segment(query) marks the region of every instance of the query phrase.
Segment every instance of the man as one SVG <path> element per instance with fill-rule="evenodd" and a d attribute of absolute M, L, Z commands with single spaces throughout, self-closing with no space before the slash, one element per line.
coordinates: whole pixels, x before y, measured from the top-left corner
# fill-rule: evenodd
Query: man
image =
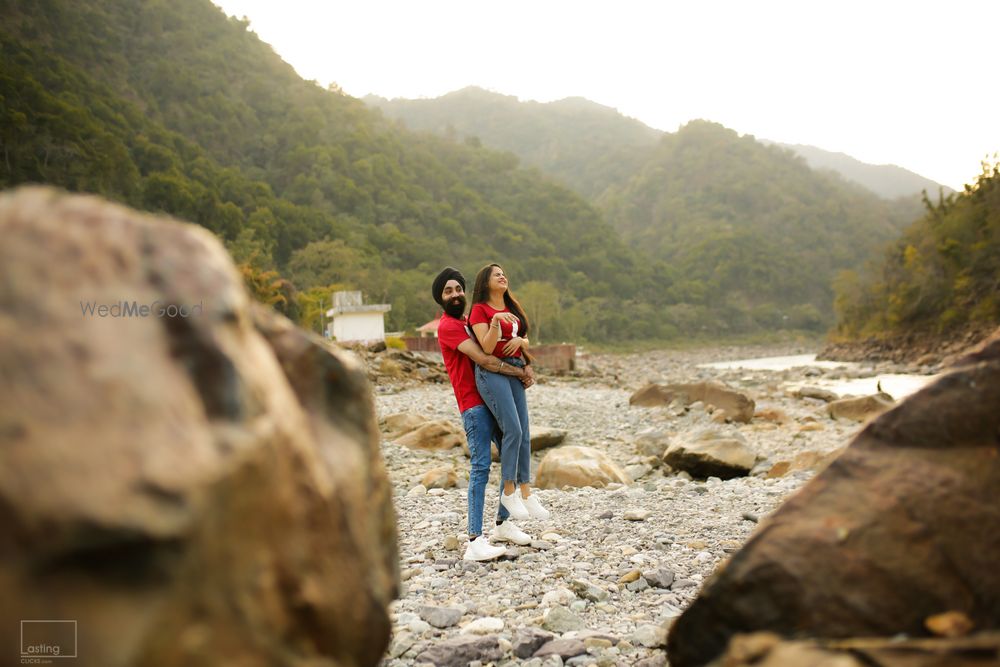
<path fill-rule="evenodd" d="M 491 462 L 491 440 L 502 441 L 492 436 L 497 429 L 495 420 L 480 396 L 476 387 L 473 362 L 493 372 L 518 377 L 527 388 L 534 383 L 534 375 L 530 365 L 522 369 L 505 363 L 497 357 L 485 353 L 471 334 L 464 315 L 466 305 L 464 276 L 456 269 L 447 266 L 435 279 L 432 286 L 433 299 L 445 309 L 438 327 L 438 339 L 443 358 L 458 404 L 466 434 L 470 453 L 470 476 L 468 490 L 468 523 L 469 541 L 463 559 L 479 561 L 495 559 L 505 552 L 505 548 L 491 545 L 484 535 L 482 527 L 486 488 Z M 505 507 L 501 505 L 498 514 L 498 526 L 493 533 L 493 538 L 524 545 L 530 542 L 530 537 L 515 525 Z"/>

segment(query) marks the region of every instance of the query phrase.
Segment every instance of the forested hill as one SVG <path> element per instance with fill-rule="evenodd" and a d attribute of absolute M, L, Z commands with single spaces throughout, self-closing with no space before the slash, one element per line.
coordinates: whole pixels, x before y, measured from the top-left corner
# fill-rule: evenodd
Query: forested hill
<path fill-rule="evenodd" d="M 847 180 L 862 185 L 882 197 L 888 199 L 918 196 L 924 191 L 935 197 L 942 190 L 946 196 L 954 190 L 896 165 L 876 165 L 865 163 L 843 153 L 827 151 L 813 146 L 784 144 L 777 144 L 791 150 L 805 159 L 809 165 L 815 169 L 827 169 L 837 173 Z"/>
<path fill-rule="evenodd" d="M 515 153 L 524 162 L 554 176 L 591 200 L 599 199 L 607 188 L 620 185 L 644 164 L 654 146 L 665 133 L 650 127 L 615 110 L 581 98 L 573 98 L 547 103 L 527 101 L 473 87 L 469 87 L 434 99 L 387 99 L 371 96 L 365 98 L 366 103 L 401 121 L 409 128 L 461 139 L 474 136 L 485 145 Z M 835 171 L 846 180 L 863 186 L 884 198 L 907 197 L 918 200 L 923 189 L 935 195 L 941 186 L 931 180 L 896 166 L 867 164 L 841 153 L 833 153 L 812 146 L 777 144 L 804 158 L 812 168 Z"/>
<path fill-rule="evenodd" d="M 608 218 L 630 244 L 662 259 L 677 271 L 678 279 L 670 289 L 672 302 L 701 305 L 726 314 L 725 325 L 742 328 L 747 321 L 774 326 L 790 321 L 800 327 L 825 321 L 834 295 L 830 284 L 837 271 L 858 266 L 893 238 L 915 215 L 912 206 L 884 201 L 863 188 L 846 183 L 838 177 L 814 171 L 790 153 L 707 121 L 696 121 L 663 138 L 646 164 L 623 188 L 610 190 L 601 201 Z M 694 315 L 689 308 L 679 309 L 672 320 Z"/>
<path fill-rule="evenodd" d="M 908 227 L 902 237 L 887 250 L 881 262 L 871 264 L 864 273 L 844 272 L 837 279 L 837 331 L 843 339 L 886 338 L 924 334 L 947 337 L 965 329 L 983 329 L 1000 325 L 1000 163 L 985 166 L 975 184 L 958 193 L 925 202 L 926 213 Z"/>
<path fill-rule="evenodd" d="M 144 1 L 126 0 L 8 0 L 2 5 L 0 95 L 5 159 L 0 164 L 0 186 L 30 182 L 52 183 L 76 191 L 96 192 L 146 210 L 163 211 L 202 224 L 225 239 L 263 297 L 315 324 L 321 287 L 336 285 L 362 289 L 370 300 L 391 302 L 390 328 L 418 326 L 435 313 L 428 291 L 431 278 L 444 264 L 454 264 L 471 273 L 489 260 L 500 260 L 521 286 L 531 281 L 559 286 L 567 309 L 580 299 L 630 299 L 650 277 L 593 208 L 567 189 L 518 167 L 514 156 L 399 129 L 358 100 L 302 80 L 241 22 L 227 17 L 207 0 Z M 597 337 L 584 323 L 566 335 Z"/>
<path fill-rule="evenodd" d="M 551 103 L 521 102 L 517 98 L 470 87 L 433 99 L 386 99 L 374 96 L 364 98 L 366 103 L 383 111 L 387 116 L 401 120 L 410 129 L 429 132 L 460 140 L 473 137 L 489 147 L 512 152 L 525 163 L 553 176 L 586 197 L 594 200 L 611 185 L 623 183 L 639 168 L 663 133 L 636 120 L 623 116 L 615 110 L 581 98 L 569 98 Z"/>
<path fill-rule="evenodd" d="M 362 289 L 371 302 L 390 302 L 389 329 L 413 328 L 435 314 L 427 287 L 441 265 L 456 264 L 470 275 L 490 259 L 504 263 L 516 291 L 543 326 L 535 328 L 548 340 L 619 340 L 808 327 L 818 331 L 832 321 L 830 278 L 839 268 L 856 268 L 876 244 L 890 237 L 898 222 L 876 197 L 808 169 L 802 160 L 714 125 L 698 122 L 648 145 L 648 129 L 637 124 L 598 142 L 609 159 L 601 168 L 620 170 L 597 197 L 604 211 L 535 169 L 521 168 L 515 154 L 487 149 L 474 140 L 412 132 L 353 98 L 302 80 L 239 20 L 228 18 L 207 0 L 0 0 L 0 130 L 5 158 L 0 162 L 0 187 L 37 181 L 104 195 L 145 210 L 166 212 L 204 225 L 225 240 L 257 296 L 315 327 L 334 287 Z M 559 108 L 588 115 L 595 138 L 605 121 L 621 124 L 618 114 L 577 99 Z M 614 144 L 640 150 L 635 160 L 615 157 Z"/>

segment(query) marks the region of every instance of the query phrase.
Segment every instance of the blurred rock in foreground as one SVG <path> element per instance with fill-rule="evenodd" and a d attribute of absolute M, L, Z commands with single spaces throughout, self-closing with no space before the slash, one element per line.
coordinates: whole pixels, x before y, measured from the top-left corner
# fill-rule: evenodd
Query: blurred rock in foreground
<path fill-rule="evenodd" d="M 387 643 L 390 629 L 387 607 L 399 588 L 395 523 L 367 379 L 354 359 L 250 302 L 231 260 L 214 237 L 198 227 L 152 217 L 96 199 L 32 187 L 0 195 L 0 526 L 0 646 L 18 646 L 21 619 L 71 619 L 77 621 L 77 665 L 126 665 L 376 665 Z"/>
<path fill-rule="evenodd" d="M 671 629 L 668 646 L 670 665 L 680 667 L 707 664 L 720 654 L 734 634 L 768 630 L 785 638 L 914 637 L 929 636 L 928 620 L 950 612 L 966 616 L 976 631 L 1000 630 L 1000 568 L 995 567 L 1000 549 L 1000 372 L 1000 345 L 984 346 L 972 364 L 958 368 L 870 423 L 835 461 L 768 518 L 753 537 L 712 578 Z"/>

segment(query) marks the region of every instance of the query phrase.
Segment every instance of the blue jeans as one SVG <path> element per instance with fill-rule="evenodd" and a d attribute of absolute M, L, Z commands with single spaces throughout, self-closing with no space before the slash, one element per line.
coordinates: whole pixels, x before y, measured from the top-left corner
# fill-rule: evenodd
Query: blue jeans
<path fill-rule="evenodd" d="M 488 482 L 491 463 L 491 440 L 501 444 L 501 437 L 495 419 L 485 405 L 477 405 L 461 413 L 470 453 L 470 474 L 468 490 L 468 534 L 473 538 L 482 534 L 482 529 L 485 499 L 485 489 Z M 501 504 L 497 520 L 504 521 L 509 514 Z"/>
<path fill-rule="evenodd" d="M 502 432 L 502 440 L 500 444 L 501 472 L 502 481 L 514 481 L 518 484 L 530 483 L 530 438 L 528 413 L 524 386 L 519 379 L 484 370 L 481 366 L 475 366 L 476 382 L 480 395 L 495 418 Z M 521 358 L 503 358 L 506 363 L 520 367 L 525 364 Z"/>

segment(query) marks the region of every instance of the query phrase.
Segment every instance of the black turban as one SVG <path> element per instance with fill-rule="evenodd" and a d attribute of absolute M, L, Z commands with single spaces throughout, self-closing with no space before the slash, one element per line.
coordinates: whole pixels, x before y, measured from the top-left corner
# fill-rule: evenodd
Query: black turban
<path fill-rule="evenodd" d="M 445 267 L 438 275 L 435 279 L 432 286 L 432 294 L 435 301 L 443 306 L 442 293 L 446 284 L 450 280 L 457 280 L 464 290 L 466 285 L 464 276 L 460 271 L 452 267 Z"/>

